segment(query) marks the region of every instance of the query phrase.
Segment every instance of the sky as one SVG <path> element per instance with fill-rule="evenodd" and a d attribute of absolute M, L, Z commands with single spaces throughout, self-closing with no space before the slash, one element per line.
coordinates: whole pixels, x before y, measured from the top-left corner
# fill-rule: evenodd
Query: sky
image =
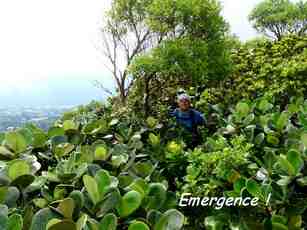
<path fill-rule="evenodd" d="M 113 88 L 114 84 L 107 70 L 103 64 L 105 60 L 97 48 L 100 44 L 101 38 L 100 29 L 102 25 L 105 10 L 110 6 L 110 0 L 0 0 L 0 106 L 8 105 L 38 105 L 72 105 L 85 103 L 93 99 L 103 99 L 106 95 L 100 90 L 92 86 L 94 80 L 100 80 L 107 88 Z M 224 7 L 223 14 L 230 24 L 232 32 L 238 35 L 243 41 L 256 36 L 255 32 L 247 20 L 248 13 L 259 0 L 221 0 Z"/>

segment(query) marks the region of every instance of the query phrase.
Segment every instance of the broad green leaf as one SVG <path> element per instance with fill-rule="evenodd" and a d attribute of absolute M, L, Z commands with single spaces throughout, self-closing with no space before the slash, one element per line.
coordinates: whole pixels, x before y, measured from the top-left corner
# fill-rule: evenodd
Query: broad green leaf
<path fill-rule="evenodd" d="M 49 226 L 50 227 L 46 230 L 69 230 L 67 229 L 72 230 L 76 230 L 76 224 L 70 220 L 62 220 L 62 221 L 55 223 Z"/>
<path fill-rule="evenodd" d="M 112 155 L 111 161 L 113 166 L 117 168 L 121 165 L 127 162 L 128 158 L 128 157 L 125 156 L 127 155 L 114 155 L 113 157 Z"/>
<path fill-rule="evenodd" d="M 9 188 L 8 186 L 8 191 L 7 191 L 4 203 L 5 204 L 10 208 L 15 207 L 16 205 L 17 200 L 20 198 L 20 191 L 15 187 L 10 186 Z"/>
<path fill-rule="evenodd" d="M 182 150 L 182 146 L 174 141 L 172 141 L 168 143 L 166 149 L 167 147 L 167 151 L 169 151 L 171 153 L 176 153 L 176 154 L 181 152 Z"/>
<path fill-rule="evenodd" d="M 142 197 L 140 193 L 135 191 L 130 191 L 123 196 L 120 203 L 117 208 L 118 214 L 119 212 L 120 217 L 127 217 L 140 207 L 142 201 Z"/>
<path fill-rule="evenodd" d="M 8 226 L 8 207 L 6 205 L 0 204 L 0 229 L 6 230 Z"/>
<path fill-rule="evenodd" d="M 236 112 L 241 120 L 242 118 L 247 116 L 250 110 L 250 108 L 248 104 L 243 102 L 239 102 L 236 106 Z"/>
<path fill-rule="evenodd" d="M 287 155 L 287 159 L 291 164 L 293 167 L 295 171 L 294 173 L 297 174 L 299 172 L 302 167 L 304 163 L 303 159 L 301 158 L 301 154 L 297 151 L 293 149 L 292 149 L 288 151 Z"/>
<path fill-rule="evenodd" d="M 9 185 L 11 181 L 9 177 L 8 176 L 3 174 L 4 175 L 0 175 L 0 186 L 5 186 Z"/>
<path fill-rule="evenodd" d="M 95 205 L 99 202 L 100 198 L 99 190 L 98 185 L 95 179 L 92 177 L 88 175 L 84 175 L 83 178 L 83 182 L 86 189 L 92 201 Z"/>
<path fill-rule="evenodd" d="M 76 130 L 77 128 L 77 126 L 74 121 L 70 120 L 65 120 L 63 124 L 63 127 L 65 131 L 72 130 Z"/>
<path fill-rule="evenodd" d="M 153 146 L 158 146 L 160 143 L 160 137 L 152 133 L 150 133 L 149 136 L 149 143 Z"/>
<path fill-rule="evenodd" d="M 273 107 L 274 106 L 265 99 L 262 99 L 258 105 L 258 108 L 263 112 L 265 112 Z"/>
<path fill-rule="evenodd" d="M 5 135 L 5 144 L 12 150 L 16 153 L 20 153 L 25 151 L 27 148 L 27 143 L 25 137 L 18 132 L 14 131 L 12 132 L 7 132 Z"/>
<path fill-rule="evenodd" d="M 255 197 L 257 197 L 262 200 L 264 199 L 260 185 L 254 180 L 252 179 L 248 179 L 250 180 L 247 180 L 246 184 L 246 188 L 249 193 Z"/>
<path fill-rule="evenodd" d="M 166 211 L 161 217 L 157 223 L 154 228 L 154 230 L 179 230 L 183 227 L 184 221 L 184 215 L 180 212 L 174 209 L 173 209 Z"/>
<path fill-rule="evenodd" d="M 278 119 L 276 123 L 276 126 L 277 130 L 282 131 L 288 123 L 289 119 L 289 116 L 287 112 L 282 112 Z"/>
<path fill-rule="evenodd" d="M 0 189 L 0 203 L 4 203 L 3 202 L 5 199 L 8 189 L 9 188 L 5 186 L 1 186 Z"/>
<path fill-rule="evenodd" d="M 17 214 L 14 214 L 10 216 L 8 220 L 8 230 L 21 230 L 23 226 L 23 220 L 21 215 Z"/>
<path fill-rule="evenodd" d="M 88 218 L 87 227 L 91 230 L 99 230 L 99 221 L 98 223 L 95 219 L 91 218 Z"/>
<path fill-rule="evenodd" d="M 269 151 L 265 153 L 264 158 L 264 164 L 266 168 L 270 173 L 276 160 L 276 157 L 274 153 Z"/>
<path fill-rule="evenodd" d="M 291 216 L 289 217 L 288 226 L 290 228 L 300 229 L 302 225 L 302 216 L 300 215 L 294 215 L 296 216 Z"/>
<path fill-rule="evenodd" d="M 63 128 L 59 127 L 51 127 L 48 131 L 48 137 L 50 138 L 58 136 L 64 136 L 65 134 L 65 130 Z"/>
<path fill-rule="evenodd" d="M 55 219 L 51 219 L 48 223 L 46 227 L 47 230 L 51 228 L 50 227 L 62 221 L 60 220 L 62 219 L 53 218 Z"/>
<path fill-rule="evenodd" d="M 83 214 L 78 220 L 76 224 L 76 230 L 83 230 L 85 228 L 87 220 L 88 220 L 88 216 L 85 214 Z"/>
<path fill-rule="evenodd" d="M 117 228 L 117 221 L 118 223 L 117 217 L 112 213 L 108 213 L 110 214 L 105 215 L 103 219 L 100 222 L 99 226 L 99 230 L 116 230 Z"/>
<path fill-rule="evenodd" d="M 143 178 L 144 178 L 150 175 L 151 172 L 152 174 L 153 166 L 150 162 L 139 162 L 137 163 L 133 166 L 133 168 L 134 170 L 137 175 Z"/>
<path fill-rule="evenodd" d="M 307 148 L 307 133 L 303 133 L 301 136 L 301 140 L 304 145 L 305 148 Z"/>
<path fill-rule="evenodd" d="M 13 153 L 4 146 L 0 146 L 0 160 L 4 160 L 13 159 L 14 157 L 14 153 Z"/>
<path fill-rule="evenodd" d="M 67 143 L 63 143 L 58 145 L 54 148 L 54 152 L 56 156 L 61 157 L 65 156 L 73 151 L 75 147 L 73 144 Z"/>
<path fill-rule="evenodd" d="M 279 223 L 285 225 L 287 224 L 287 218 L 283 216 L 279 215 L 275 215 L 277 214 L 273 215 L 271 219 L 272 223 Z"/>
<path fill-rule="evenodd" d="M 153 183 L 149 185 L 147 196 L 147 200 L 146 209 L 148 210 L 155 209 L 157 210 L 162 206 L 166 199 L 166 189 L 164 185 L 160 183 Z"/>
<path fill-rule="evenodd" d="M 239 194 L 240 194 L 242 189 L 244 188 L 246 184 L 246 180 L 243 178 L 241 177 L 235 181 L 233 185 L 234 189 L 234 191 L 235 191 Z"/>
<path fill-rule="evenodd" d="M 32 201 L 35 205 L 36 206 L 41 209 L 46 207 L 48 205 L 48 201 L 46 199 L 42 198 L 35 198 L 37 199 L 33 199 Z"/>
<path fill-rule="evenodd" d="M 105 193 L 108 189 L 111 183 L 111 178 L 108 172 L 108 171 L 102 169 L 98 171 L 95 176 L 95 179 L 98 185 L 98 189 L 101 199 Z"/>
<path fill-rule="evenodd" d="M 85 202 L 83 193 L 82 192 L 78 190 L 76 190 L 72 191 L 69 195 L 69 197 L 73 199 L 74 201 L 76 211 L 78 211 L 83 207 Z"/>
<path fill-rule="evenodd" d="M 284 171 L 288 173 L 288 175 L 295 175 L 296 173 L 294 166 L 289 162 L 286 156 L 282 155 L 280 155 L 278 159 L 278 162 L 281 167 Z"/>
<path fill-rule="evenodd" d="M 147 217 L 146 218 L 148 222 L 149 223 L 153 226 L 155 226 L 157 222 L 158 222 L 162 215 L 162 213 L 156 210 L 151 210 L 147 213 Z"/>
<path fill-rule="evenodd" d="M 133 222 L 133 223 L 129 225 L 128 230 L 150 230 L 150 229 L 147 224 L 143 223 L 145 222 L 138 221 L 137 221 Z"/>
<path fill-rule="evenodd" d="M 105 196 L 102 201 L 97 204 L 97 205 L 99 208 L 99 210 L 96 215 L 98 218 L 102 217 L 107 213 L 110 211 L 115 209 L 120 203 L 122 198 L 118 189 L 116 188 L 111 188 L 111 192 L 110 190 Z"/>
<path fill-rule="evenodd" d="M 275 230 L 288 230 L 288 227 L 282 224 L 278 223 L 272 223 L 272 229 Z"/>
<path fill-rule="evenodd" d="M 27 187 L 34 182 L 35 178 L 35 176 L 29 174 L 25 174 L 20 176 L 19 176 L 12 181 L 10 185 L 13 186 L 15 186 L 19 188 L 23 189 Z"/>
<path fill-rule="evenodd" d="M 268 135 L 266 139 L 267 139 L 267 142 L 275 146 L 277 146 L 279 143 L 279 139 L 276 137 L 272 135 Z"/>
<path fill-rule="evenodd" d="M 129 189 L 139 192 L 142 196 L 143 199 L 145 197 L 148 186 L 145 180 L 140 178 L 138 178 L 129 185 Z"/>
<path fill-rule="evenodd" d="M 32 173 L 31 172 L 31 168 L 27 161 L 21 160 L 13 160 L 15 161 L 11 161 L 8 167 L 8 176 L 9 176 L 11 180 L 13 180 L 20 176 L 28 174 Z"/>
<path fill-rule="evenodd" d="M 253 122 L 255 118 L 255 115 L 253 113 L 249 114 L 243 121 L 243 123 L 246 127 L 247 126 Z"/>
<path fill-rule="evenodd" d="M 45 144 L 47 140 L 47 137 L 45 133 L 44 133 L 37 132 L 32 134 L 33 136 L 33 144 L 32 142 L 33 147 L 38 148 L 43 147 Z"/>
<path fill-rule="evenodd" d="M 178 201 L 176 195 L 176 193 L 175 192 L 167 191 L 166 198 L 165 203 L 164 201 L 162 208 L 161 206 L 160 210 L 167 210 L 172 209 L 177 207 Z"/>
<path fill-rule="evenodd" d="M 262 144 L 265 138 L 265 134 L 264 133 L 260 133 L 255 137 L 254 141 L 257 146 L 258 144 L 258 146 Z"/>
<path fill-rule="evenodd" d="M 148 117 L 146 120 L 146 122 L 149 128 L 154 128 L 157 124 L 158 123 L 157 119 L 156 119 L 153 117 Z"/>
<path fill-rule="evenodd" d="M 135 179 L 131 176 L 129 175 L 120 175 L 117 177 L 119 181 L 119 186 L 122 188 L 124 188 L 130 185 L 134 180 Z"/>
<path fill-rule="evenodd" d="M 39 210 L 33 217 L 31 225 L 29 230 L 46 230 L 47 225 L 50 220 L 55 218 L 59 218 L 62 217 L 58 214 L 54 212 L 52 212 L 49 208 L 45 208 L 40 210 Z"/>
<path fill-rule="evenodd" d="M 67 198 L 63 200 L 62 200 L 59 205 L 57 209 L 60 211 L 60 212 L 65 218 L 72 219 L 73 212 L 75 207 L 74 200 L 71 198 Z"/>
<path fill-rule="evenodd" d="M 95 153 L 95 160 L 106 160 L 108 154 L 107 150 L 105 146 L 98 146 L 97 148 L 96 146 Z"/>

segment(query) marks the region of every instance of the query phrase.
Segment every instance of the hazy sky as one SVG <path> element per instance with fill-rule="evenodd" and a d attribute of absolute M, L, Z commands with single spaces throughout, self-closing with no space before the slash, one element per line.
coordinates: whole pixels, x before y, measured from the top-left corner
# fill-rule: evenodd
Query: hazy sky
<path fill-rule="evenodd" d="M 99 30 L 103 17 L 103 13 L 110 4 L 110 0 L 0 0 L 0 99 L 0 106 L 2 101 L 12 99 L 18 95 L 22 104 L 22 97 L 30 96 L 35 97 L 41 93 L 41 97 L 55 95 L 56 91 L 55 81 L 63 84 L 60 79 L 65 78 L 65 84 L 73 90 L 74 85 L 79 84 L 87 88 L 89 92 L 93 91 L 93 95 L 88 92 L 88 97 L 97 96 L 97 91 L 93 90 L 90 80 L 97 79 L 104 81 L 106 85 L 111 87 L 112 83 L 104 66 L 102 56 L 96 48 L 99 44 L 100 36 Z M 255 32 L 248 23 L 247 16 L 251 9 L 259 0 L 223 0 L 224 9 L 223 13 L 231 25 L 232 31 L 244 40 L 255 36 Z M 80 85 L 75 89 L 80 91 Z M 49 83 L 51 78 L 53 83 Z"/>

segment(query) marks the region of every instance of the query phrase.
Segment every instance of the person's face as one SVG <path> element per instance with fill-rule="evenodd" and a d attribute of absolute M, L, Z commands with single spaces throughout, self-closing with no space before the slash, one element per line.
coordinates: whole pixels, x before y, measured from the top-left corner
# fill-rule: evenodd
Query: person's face
<path fill-rule="evenodd" d="M 185 99 L 181 100 L 178 102 L 179 107 L 181 111 L 187 111 L 190 107 L 190 101 Z"/>

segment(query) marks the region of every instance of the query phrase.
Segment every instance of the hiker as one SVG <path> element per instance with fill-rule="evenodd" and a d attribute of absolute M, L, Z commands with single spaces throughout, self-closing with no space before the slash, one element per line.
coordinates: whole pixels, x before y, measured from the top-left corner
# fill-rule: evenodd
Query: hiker
<path fill-rule="evenodd" d="M 188 146 L 189 147 L 194 148 L 202 142 L 202 138 L 200 132 L 199 134 L 198 126 L 204 125 L 206 124 L 206 120 L 203 114 L 195 109 L 191 108 L 191 102 L 190 97 L 186 94 L 180 94 L 178 97 L 178 108 L 177 108 L 170 113 L 170 115 L 176 118 L 177 123 L 185 128 L 191 135 L 191 141 Z"/>

